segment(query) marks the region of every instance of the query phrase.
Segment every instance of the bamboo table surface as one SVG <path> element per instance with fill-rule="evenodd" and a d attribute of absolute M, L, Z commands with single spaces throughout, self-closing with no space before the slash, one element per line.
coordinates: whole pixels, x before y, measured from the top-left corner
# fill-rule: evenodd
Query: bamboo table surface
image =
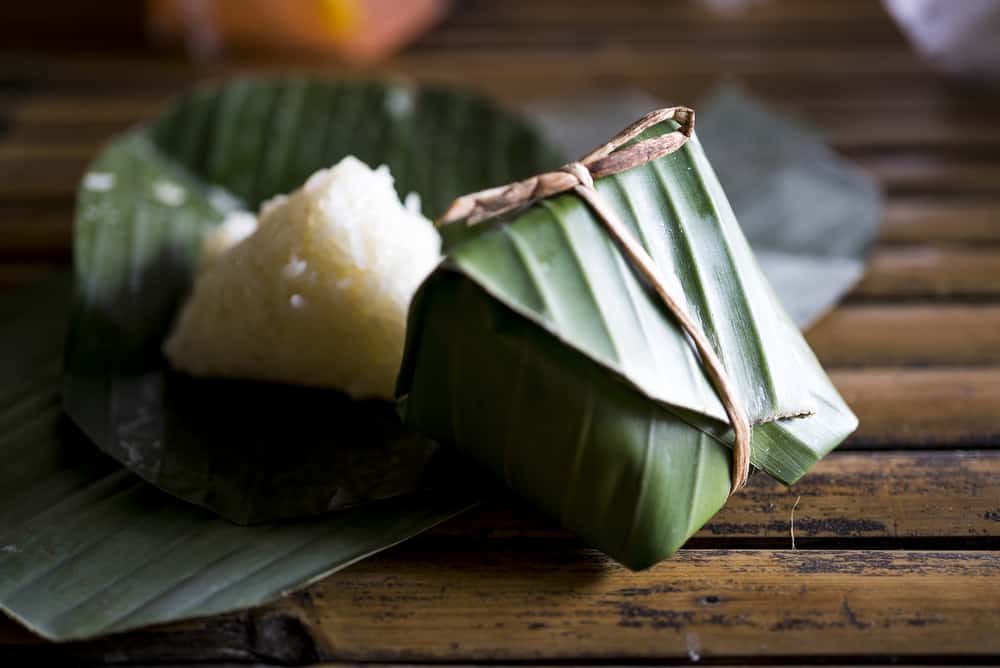
<path fill-rule="evenodd" d="M 522 506 L 497 501 L 265 608 L 72 645 L 45 644 L 8 620 L 0 620 L 0 663 L 17 666 L 46 658 L 114 663 L 198 662 L 631 663 L 694 661 L 737 663 L 947 663 L 1000 661 L 1000 97 L 939 78 L 913 54 L 878 2 L 851 0 L 757 2 L 745 13 L 719 19 L 697 4 L 520 0 L 461 4 L 447 21 L 376 71 L 473 86 L 506 101 L 610 87 L 639 87 L 670 102 L 694 104 L 720 77 L 742 80 L 753 94 L 824 129 L 835 147 L 879 178 L 888 198 L 885 219 L 865 277 L 841 305 L 810 331 L 808 338 L 862 423 L 855 437 L 789 490 L 760 475 L 673 559 L 642 573 L 627 572 Z M 43 54 L 21 49 L 0 54 L 0 289 L 10 289 L 70 263 L 72 195 L 86 163 L 110 135 L 154 113 L 167 97 L 200 78 L 280 67 L 261 58 L 199 68 L 165 53 L 62 50 Z M 303 61 L 290 64 L 339 74 L 342 67 Z"/>

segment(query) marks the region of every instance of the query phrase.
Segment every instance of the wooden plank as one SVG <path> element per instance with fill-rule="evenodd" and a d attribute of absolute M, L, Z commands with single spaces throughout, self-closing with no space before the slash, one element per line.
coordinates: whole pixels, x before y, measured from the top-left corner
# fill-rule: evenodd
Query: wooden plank
<path fill-rule="evenodd" d="M 845 153 L 874 175 L 889 194 L 965 194 L 987 196 L 1000 196 L 1000 161 L 989 159 L 975 159 L 947 154 L 937 155 L 930 152 L 919 152 L 915 149 L 899 154 L 856 154 L 848 149 Z"/>
<path fill-rule="evenodd" d="M 979 247 L 942 247 L 925 245 L 879 247 L 871 257 L 865 274 L 850 296 L 871 299 L 897 298 L 988 297 L 1000 295 L 1000 248 L 991 246 Z"/>
<path fill-rule="evenodd" d="M 798 547 L 818 544 L 848 547 L 855 538 L 881 539 L 944 538 L 955 540 L 989 537 L 993 546 L 1000 548 L 1000 461 L 1000 452 L 968 451 L 837 453 L 822 461 L 797 484 L 787 489 L 766 475 L 755 475 L 750 485 L 735 497 L 695 538 L 696 545 L 700 539 L 725 538 L 735 545 L 748 538 L 771 539 L 766 544 L 785 547 L 791 546 L 792 508 L 798 500 L 794 515 L 794 531 Z"/>
<path fill-rule="evenodd" d="M 45 126 L 65 124 L 89 125 L 120 125 L 155 116 L 169 98 L 169 94 L 139 91 L 129 94 L 110 97 L 96 97 L 91 93 L 48 93 L 9 101 L 11 126 L 16 127 L 26 124 Z"/>
<path fill-rule="evenodd" d="M 694 29 L 680 23 L 668 26 L 661 24 L 615 24 L 569 29 L 564 25 L 518 25 L 515 29 L 505 26 L 463 27 L 443 32 L 432 32 L 408 48 L 407 53 L 453 53 L 458 59 L 472 48 L 502 53 L 518 49 L 541 51 L 583 51 L 604 44 L 625 44 L 645 52 L 671 52 L 682 47 L 686 52 L 711 57 L 723 50 L 745 53 L 749 49 L 758 49 L 761 42 L 781 40 L 781 46 L 787 49 L 817 51 L 835 48 L 838 43 L 842 44 L 844 31 L 851 31 L 851 44 L 856 50 L 884 53 L 887 48 L 885 36 L 896 37 L 891 27 L 871 25 L 856 21 L 811 26 L 808 31 L 790 33 L 785 27 L 774 25 L 756 26 L 750 31 L 744 26 L 717 22 L 700 24 Z M 890 46 L 893 56 L 903 58 L 908 55 Z"/>
<path fill-rule="evenodd" d="M 64 200 L 71 198 L 75 192 L 76 186 L 92 156 L 77 156 L 69 159 L 25 158 L 14 160 L 0 161 L 0 201 L 15 201 L 19 202 L 57 199 Z"/>
<path fill-rule="evenodd" d="M 957 368 L 832 370 L 830 375 L 834 383 L 860 420 L 859 430 L 849 443 L 853 446 L 962 447 L 998 447 L 1000 441 L 1000 367 Z"/>
<path fill-rule="evenodd" d="M 681 4 L 664 12 L 661 3 L 628 3 L 629 12 L 622 12 L 620 6 L 597 3 L 582 3 L 563 0 L 546 2 L 515 2 L 501 3 L 487 12 L 466 12 L 460 15 L 475 23 L 527 24 L 548 23 L 565 26 L 569 16 L 575 25 L 604 25 L 609 22 L 632 22 L 646 25 L 660 23 L 667 25 L 676 22 L 717 20 L 721 17 L 727 17 L 752 26 L 758 23 L 771 24 L 787 24 L 789 31 L 802 30 L 802 24 L 833 22 L 849 20 L 886 24 L 889 20 L 883 9 L 875 3 L 861 2 L 836 3 L 820 2 L 805 3 L 784 1 L 733 8 L 729 14 L 724 8 L 714 11 L 711 5 Z"/>
<path fill-rule="evenodd" d="M 911 452 L 895 451 L 858 453 L 838 452 L 823 460 L 797 484 L 787 488 L 766 475 L 753 475 L 748 486 L 729 500 L 723 509 L 692 540 L 688 547 L 791 547 L 792 509 L 795 504 L 794 531 L 797 547 L 855 547 L 859 545 L 968 544 L 978 541 L 1000 546 L 1000 451 L 937 451 Z M 570 539 L 570 535 L 526 505 L 497 500 L 434 528 L 428 535 L 455 538 L 472 536 L 501 543 L 507 540 Z"/>
<path fill-rule="evenodd" d="M 293 599 L 275 607 L 311 628 L 322 657 L 353 661 L 518 660 L 655 660 L 679 658 L 739 658 L 759 655 L 828 657 L 869 655 L 990 654 L 1000 652 L 1000 552 L 707 551 L 688 550 L 644 573 L 629 573 L 594 552 L 571 547 L 526 546 L 506 549 L 468 539 L 461 545 L 419 539 L 400 550 L 364 562 L 313 587 L 307 602 Z"/>
<path fill-rule="evenodd" d="M 735 496 L 693 539 L 724 538 L 735 546 L 744 538 L 767 539 L 766 545 L 790 547 L 793 528 L 798 547 L 820 544 L 847 547 L 857 538 L 882 539 L 947 538 L 953 541 L 989 536 L 991 546 L 1000 547 L 1000 452 L 952 452 L 835 454 L 817 464 L 814 470 L 788 489 L 768 476 L 758 474 L 747 488 Z"/>
<path fill-rule="evenodd" d="M 22 287 L 40 279 L 60 266 L 50 262 L 18 261 L 3 260 L 0 264 L 0 290 L 10 290 Z"/>
<path fill-rule="evenodd" d="M 800 110 L 796 115 L 820 128 L 829 139 L 841 148 L 868 152 L 890 149 L 943 149 L 954 150 L 982 149 L 986 151 L 1000 142 L 1000 130 L 994 121 L 1000 102 L 995 99 L 976 106 L 952 108 L 917 107 L 913 108 L 879 107 L 862 110 L 855 109 L 848 113 L 834 106 L 828 107 L 815 103 L 811 106 Z"/>
<path fill-rule="evenodd" d="M 912 121 L 902 117 L 894 124 L 879 125 L 865 122 L 862 118 L 853 119 L 858 125 L 838 127 L 821 126 L 825 135 L 834 147 L 851 155 L 869 154 L 890 149 L 897 150 L 943 150 L 951 153 L 962 152 L 974 152 L 979 154 L 995 150 L 1000 143 L 1000 128 L 987 121 L 958 125 L 945 122 L 932 124 Z M 910 173 L 906 178 L 915 178 Z M 899 187 L 890 181 L 889 185 Z"/>
<path fill-rule="evenodd" d="M 82 141 L 76 138 L 70 141 L 46 142 L 39 141 L 23 142 L 16 137 L 7 137 L 0 145 L 0 163 L 22 164 L 26 161 L 32 161 L 42 164 L 48 163 L 69 162 L 78 163 L 84 165 L 96 156 L 104 142 L 112 137 L 116 132 L 112 132 L 91 141 Z M 127 129 L 124 125 L 115 131 Z"/>
<path fill-rule="evenodd" d="M 44 258 L 68 263 L 71 251 L 72 235 L 73 205 L 71 201 L 62 202 L 54 201 L 27 206 L 5 205 L 0 202 L 0 261 L 6 261 L 12 258 L 24 259 Z"/>
<path fill-rule="evenodd" d="M 1000 243 L 1000 200 L 952 200 L 929 197 L 895 198 L 888 203 L 885 220 L 880 230 L 880 240 L 884 243 L 906 244 L 927 243 Z"/>
<path fill-rule="evenodd" d="M 808 330 L 807 339 L 825 367 L 919 365 L 1000 365 L 1000 306 L 952 304 L 920 305 L 851 304 L 835 309 Z"/>

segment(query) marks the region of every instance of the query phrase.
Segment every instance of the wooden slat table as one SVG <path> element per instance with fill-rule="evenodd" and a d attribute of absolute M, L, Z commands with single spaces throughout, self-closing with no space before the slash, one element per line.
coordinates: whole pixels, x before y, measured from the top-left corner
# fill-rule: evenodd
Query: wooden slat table
<path fill-rule="evenodd" d="M 889 197 L 885 220 L 868 272 L 851 295 L 808 334 L 810 341 L 862 421 L 858 434 L 791 490 L 760 475 L 674 558 L 644 573 L 629 573 L 515 502 L 496 502 L 266 608 L 72 645 L 45 644 L 11 622 L 0 619 L 0 664 L 17 666 L 44 660 L 118 663 L 221 662 L 616 663 L 695 661 L 737 663 L 945 663 L 1000 662 L 1000 96 L 942 80 L 919 61 L 876 1 L 761 2 L 722 19 L 695 2 L 520 0 L 462 3 L 445 23 L 376 71 L 473 86 L 506 101 L 610 87 L 640 87 L 668 101 L 694 103 L 720 78 L 741 79 L 755 95 L 824 129 L 837 148 L 877 176 Z M 353 75 L 341 67 L 309 61 L 275 63 L 259 59 L 199 68 L 164 53 L 16 52 L 0 54 L 0 287 L 12 289 L 69 262 L 73 191 L 86 163 L 110 135 L 154 113 L 167 97 L 200 78 L 293 65 Z"/>

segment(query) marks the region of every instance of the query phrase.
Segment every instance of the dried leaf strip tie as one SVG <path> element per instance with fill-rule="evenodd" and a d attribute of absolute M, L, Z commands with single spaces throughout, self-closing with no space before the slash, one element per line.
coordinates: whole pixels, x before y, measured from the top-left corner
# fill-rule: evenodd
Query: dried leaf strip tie
<path fill-rule="evenodd" d="M 724 408 L 734 432 L 732 494 L 746 484 L 750 467 L 750 425 L 723 365 L 699 326 L 670 292 L 657 266 L 641 244 L 637 242 L 612 209 L 605 205 L 594 185 L 594 179 L 617 174 L 672 153 L 685 145 L 694 130 L 694 110 L 684 107 L 673 107 L 650 112 L 584 157 L 559 169 L 507 185 L 460 196 L 437 221 L 438 226 L 461 222 L 471 225 L 491 219 L 549 197 L 572 191 L 584 200 L 614 239 L 630 264 L 647 282 L 678 322 L 695 348 L 704 369 Z M 647 129 L 668 120 L 674 120 L 680 126 L 672 132 L 621 148 Z"/>

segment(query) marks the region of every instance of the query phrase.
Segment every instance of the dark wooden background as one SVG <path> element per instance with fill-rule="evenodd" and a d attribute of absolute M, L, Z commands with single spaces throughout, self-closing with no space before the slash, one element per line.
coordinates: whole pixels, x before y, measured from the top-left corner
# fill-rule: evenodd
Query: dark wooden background
<path fill-rule="evenodd" d="M 862 421 L 858 434 L 791 490 L 758 475 L 677 557 L 641 574 L 627 572 L 523 508 L 497 502 L 266 608 L 75 645 L 45 645 L 11 622 L 0 619 L 0 664 L 20 665 L 51 658 L 91 663 L 210 662 L 416 662 L 637 663 L 689 661 L 740 663 L 989 663 L 1000 659 L 1000 96 L 939 77 L 917 58 L 877 1 L 853 0 L 757 2 L 746 12 L 720 18 L 697 3 L 650 1 L 486 0 L 460 3 L 444 24 L 374 71 L 472 86 L 505 101 L 611 87 L 637 86 L 671 102 L 694 103 L 721 78 L 741 80 L 755 95 L 824 129 L 837 149 L 879 178 L 889 204 L 867 275 L 847 299 L 808 334 L 810 341 Z M 4 48 L 0 55 L 0 290 L 24 284 L 70 262 L 73 195 L 84 166 L 113 133 L 154 114 L 167 97 L 198 80 L 243 70 L 297 67 L 354 76 L 355 70 L 302 57 L 274 59 L 248 53 L 228 62 L 193 66 L 177 54 L 144 47 L 136 3 L 49 3 L 0 10 Z M 792 550 L 790 514 L 795 501 L 795 546 Z"/>

